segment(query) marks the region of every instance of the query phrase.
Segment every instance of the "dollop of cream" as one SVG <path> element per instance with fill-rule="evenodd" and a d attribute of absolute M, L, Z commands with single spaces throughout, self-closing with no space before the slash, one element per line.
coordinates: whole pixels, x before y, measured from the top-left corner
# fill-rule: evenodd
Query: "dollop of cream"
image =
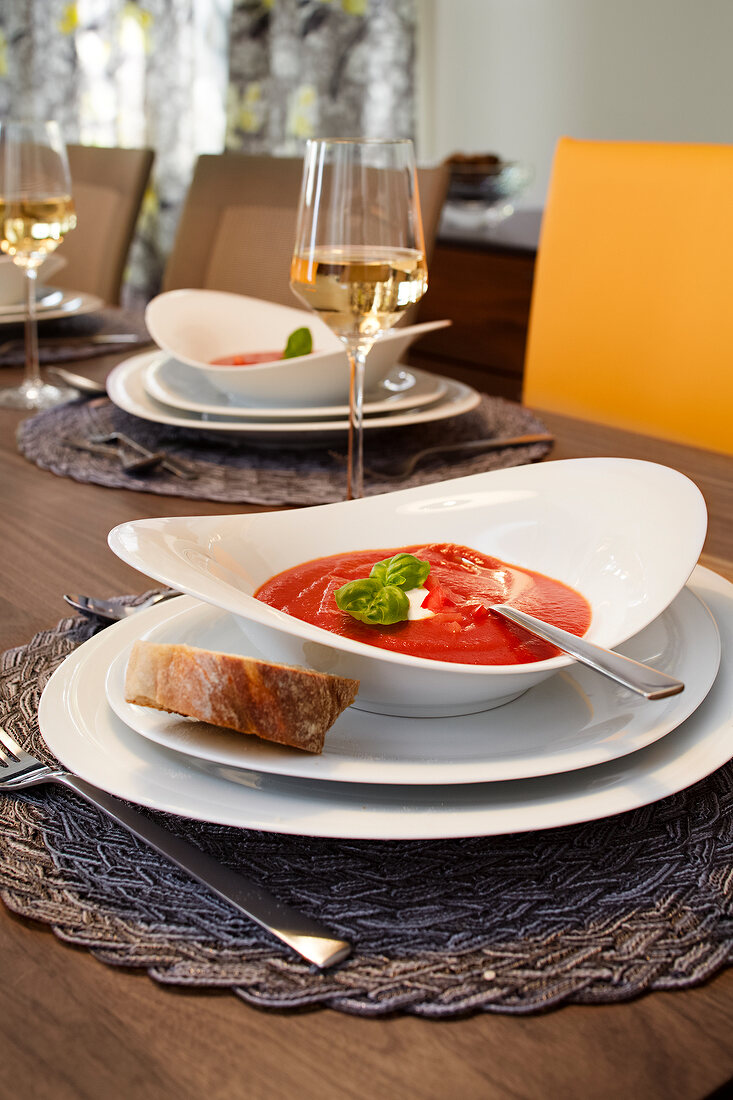
<path fill-rule="evenodd" d="M 407 618 L 410 621 L 428 618 L 433 616 L 434 612 L 421 606 L 422 602 L 427 595 L 428 591 L 425 587 L 418 587 L 406 591 L 410 606 Z"/>

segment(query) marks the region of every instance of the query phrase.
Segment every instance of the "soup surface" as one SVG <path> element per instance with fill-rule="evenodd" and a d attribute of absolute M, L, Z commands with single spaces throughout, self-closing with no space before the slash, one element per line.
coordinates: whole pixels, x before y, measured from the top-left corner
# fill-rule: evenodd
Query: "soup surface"
<path fill-rule="evenodd" d="M 557 648 L 531 635 L 488 609 L 489 604 L 505 602 L 580 636 L 586 632 L 592 616 L 588 602 L 578 592 L 557 580 L 504 562 L 461 545 L 438 543 L 381 550 L 354 551 L 312 560 L 282 572 L 264 583 L 255 594 L 257 598 L 302 620 L 357 641 L 424 658 L 467 664 L 521 664 L 547 659 L 558 654 Z M 374 563 L 404 552 L 430 563 L 430 570 L 419 596 L 420 618 L 412 618 L 385 626 L 362 622 L 338 608 L 334 593 L 348 582 L 367 577 Z"/>
<path fill-rule="evenodd" d="M 284 358 L 283 351 L 263 351 L 257 352 L 236 354 L 215 358 L 210 361 L 211 365 L 222 366 L 233 366 L 252 365 L 280 360 Z"/>

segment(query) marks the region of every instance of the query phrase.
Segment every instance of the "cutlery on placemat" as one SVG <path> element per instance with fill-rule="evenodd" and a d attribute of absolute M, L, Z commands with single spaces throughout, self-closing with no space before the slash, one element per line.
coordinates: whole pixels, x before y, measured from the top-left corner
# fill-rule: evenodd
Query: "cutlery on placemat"
<path fill-rule="evenodd" d="M 70 595 L 66 594 L 62 597 L 70 606 L 82 614 L 88 617 L 98 618 L 107 622 L 119 621 L 156 604 L 182 594 L 176 590 L 169 590 L 154 594 L 139 604 L 133 604 L 127 605 L 114 601 L 90 597 L 83 595 Z"/>
<path fill-rule="evenodd" d="M 661 699 L 680 693 L 684 688 L 684 683 L 645 664 L 594 644 L 571 633 L 505 604 L 491 605 L 492 610 L 552 644 L 582 663 L 627 688 L 649 699 Z"/>
<path fill-rule="evenodd" d="M 61 442 L 75 449 L 119 460 L 122 470 L 127 473 L 143 473 L 152 471 L 162 466 L 165 456 L 163 452 L 151 452 L 146 449 L 140 450 L 133 450 L 133 454 L 127 453 L 122 447 L 107 445 L 100 442 L 73 437 L 62 437 Z"/>
<path fill-rule="evenodd" d="M 90 436 L 89 442 L 93 444 L 116 444 L 125 446 L 143 456 L 152 454 L 149 450 L 132 438 L 121 432 L 113 432 L 108 434 Z M 155 452 L 162 456 L 160 462 L 161 467 L 183 479 L 192 480 L 198 478 L 198 473 L 189 465 L 172 458 L 164 452 Z"/>
<path fill-rule="evenodd" d="M 365 473 L 373 477 L 383 479 L 396 479 L 408 477 L 423 459 L 444 454 L 464 452 L 469 453 L 480 453 L 539 443 L 554 443 L 554 437 L 547 433 L 532 433 L 518 436 L 504 437 L 492 437 L 443 443 L 420 450 L 407 457 L 392 464 L 389 469 L 379 469 L 365 466 Z M 333 456 L 344 462 L 343 456 L 330 452 Z"/>
<path fill-rule="evenodd" d="M 46 765 L 28 753 L 0 725 L 0 789 L 10 792 L 48 783 L 59 784 L 75 792 L 153 848 L 290 947 L 302 957 L 320 968 L 326 968 L 344 960 L 351 952 L 351 945 L 346 941 L 332 938 L 327 930 L 315 921 L 285 905 L 265 890 L 215 860 L 200 849 L 172 833 L 125 802 L 62 768 Z"/>

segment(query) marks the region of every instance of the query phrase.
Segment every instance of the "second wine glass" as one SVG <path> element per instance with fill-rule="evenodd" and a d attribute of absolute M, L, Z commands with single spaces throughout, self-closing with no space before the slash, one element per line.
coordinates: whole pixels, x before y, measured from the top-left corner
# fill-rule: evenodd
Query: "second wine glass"
<path fill-rule="evenodd" d="M 413 144 L 410 140 L 314 139 L 307 142 L 290 282 L 293 292 L 329 326 L 345 343 L 350 365 L 350 407 L 346 498 L 363 496 L 363 400 L 365 359 L 375 340 L 421 298 L 427 287 L 427 269 Z"/>
<path fill-rule="evenodd" d="M 19 386 L 0 389 L 0 406 L 24 409 L 45 409 L 70 399 L 75 391 L 44 383 L 41 378 L 39 365 L 36 316 L 36 292 L 38 268 L 76 224 L 67 154 L 58 124 L 54 121 L 2 120 L 0 124 L 0 246 L 24 272 L 25 298 L 25 378 Z"/>

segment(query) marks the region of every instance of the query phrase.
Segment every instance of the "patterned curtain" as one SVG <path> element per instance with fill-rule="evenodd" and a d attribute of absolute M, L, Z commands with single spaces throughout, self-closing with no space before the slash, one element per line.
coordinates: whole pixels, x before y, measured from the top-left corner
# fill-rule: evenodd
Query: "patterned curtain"
<path fill-rule="evenodd" d="M 0 113 L 57 118 L 67 141 L 101 146 L 152 147 L 155 153 L 152 181 L 144 202 L 126 279 L 128 290 L 144 298 L 157 291 L 195 158 L 201 152 L 222 152 L 224 138 L 231 0 L 8 0 L 0 2 Z"/>
<path fill-rule="evenodd" d="M 156 158 L 131 256 L 126 285 L 132 295 L 146 298 L 157 292 L 196 157 L 203 152 L 219 153 L 226 148 L 298 156 L 307 136 L 413 136 L 414 126 L 414 82 L 415 0 L 1 0 L 0 5 L 0 115 L 49 117 L 59 120 L 67 141 L 106 146 L 153 147 Z"/>
<path fill-rule="evenodd" d="M 251 152 L 298 156 L 308 136 L 414 137 L 415 125 L 414 77 L 415 73 L 416 0 L 234 0 L 231 23 L 227 147 Z"/>

